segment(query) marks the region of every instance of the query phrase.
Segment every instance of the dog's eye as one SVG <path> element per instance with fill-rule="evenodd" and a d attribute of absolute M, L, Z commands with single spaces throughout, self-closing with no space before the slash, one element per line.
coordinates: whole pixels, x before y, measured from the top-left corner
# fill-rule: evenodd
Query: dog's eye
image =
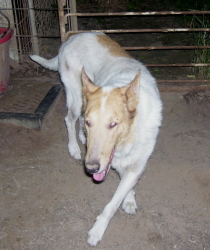
<path fill-rule="evenodd" d="M 114 122 L 110 124 L 110 128 L 112 128 L 116 126 L 117 124 L 118 123 Z"/>
<path fill-rule="evenodd" d="M 86 119 L 85 123 L 89 128 L 91 126 L 91 122 L 87 120 Z"/>

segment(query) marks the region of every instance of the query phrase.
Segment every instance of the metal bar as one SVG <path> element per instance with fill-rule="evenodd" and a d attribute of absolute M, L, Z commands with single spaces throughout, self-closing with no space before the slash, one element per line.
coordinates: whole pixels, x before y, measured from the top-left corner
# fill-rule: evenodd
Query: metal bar
<path fill-rule="evenodd" d="M 210 28 L 172 28 L 167 28 L 163 29 L 117 29 L 105 30 L 107 29 L 99 30 L 81 30 L 74 32 L 76 31 L 68 31 L 67 34 L 76 33 L 93 32 L 111 33 L 157 33 L 164 32 L 162 33 L 173 32 L 203 32 L 207 31 L 210 32 Z"/>
<path fill-rule="evenodd" d="M 180 12 L 172 11 L 158 11 L 154 12 L 120 12 L 108 13 L 110 12 L 102 13 L 70 13 L 66 15 L 71 16 L 107 16 L 142 16 L 140 15 L 144 16 L 165 15 L 185 15 L 206 14 L 210 14 L 210 11 L 184 11 Z"/>
<path fill-rule="evenodd" d="M 153 16 L 156 15 L 186 15 L 205 14 L 210 14 L 210 11 L 158 11 L 156 12 L 117 12 L 111 13 L 107 12 L 101 13 L 69 13 L 70 16 L 74 15 L 75 16 L 131 16 L 134 15 L 132 16 L 144 15 L 142 16 L 149 15 Z M 1 10 L 28 10 L 28 8 L 17 8 L 13 7 L 15 8 L 1 8 Z M 50 9 L 46 8 L 44 10 L 49 11 L 56 11 L 60 9 L 58 8 L 54 8 Z M 43 10 L 44 9 L 34 8 L 36 9 L 33 10 Z M 63 9 L 65 10 L 66 8 L 64 7 Z"/>
<path fill-rule="evenodd" d="M 142 46 L 140 47 L 122 47 L 126 50 L 187 50 L 204 49 L 210 49 L 210 46 Z"/>

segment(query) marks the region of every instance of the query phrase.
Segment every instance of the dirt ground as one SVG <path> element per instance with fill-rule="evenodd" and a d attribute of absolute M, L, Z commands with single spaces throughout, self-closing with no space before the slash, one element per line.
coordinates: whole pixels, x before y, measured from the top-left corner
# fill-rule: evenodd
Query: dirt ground
<path fill-rule="evenodd" d="M 40 131 L 25 128 L 7 124 L 0 123 L 0 138 L 1 204 L 0 249 L 11 250 L 51 250 L 90 249 L 86 241 L 87 237 L 87 232 L 92 226 L 96 217 L 110 200 L 118 185 L 119 179 L 115 171 L 110 171 L 104 183 L 96 184 L 85 174 L 83 162 L 72 159 L 68 153 L 67 144 L 67 134 L 64 119 L 66 113 L 65 96 L 62 91 Z M 127 215 L 120 207 L 110 223 L 102 241 L 95 249 L 143 250 L 158 249 L 169 250 L 173 249 L 184 250 L 205 250 L 210 249 L 210 122 L 209 102 L 204 102 L 200 104 L 191 98 L 188 105 L 185 100 L 182 93 L 161 93 L 164 106 L 163 115 L 163 122 L 154 153 L 149 161 L 145 172 L 135 188 L 138 207 L 137 215 L 131 216 Z M 85 147 L 81 145 L 84 158 Z"/>
<path fill-rule="evenodd" d="M 25 128 L 0 122 L 0 162 L 1 204 L 0 249 L 9 250 L 80 250 L 91 249 L 86 242 L 88 230 L 92 227 L 96 217 L 110 200 L 118 186 L 119 178 L 115 171 L 110 171 L 104 183 L 97 184 L 85 173 L 83 161 L 76 161 L 69 156 L 67 145 L 68 141 L 64 118 L 66 114 L 65 95 L 63 91 L 50 112 L 43 126 L 40 131 Z M 210 111 L 209 93 L 188 94 L 186 98 L 182 97 L 187 93 L 161 93 L 164 107 L 163 112 L 163 122 L 154 152 L 147 165 L 145 172 L 135 188 L 138 207 L 136 215 L 132 216 L 126 214 L 120 207 L 112 219 L 102 240 L 95 249 L 100 250 L 114 249 L 119 250 L 210 250 Z M 148 34 L 140 37 L 132 36 L 132 41 L 127 39 L 126 34 L 117 40 L 124 46 L 141 45 L 178 45 L 182 37 L 178 36 L 173 38 L 167 34 L 155 34 L 153 40 Z M 146 63 L 173 63 L 173 59 L 177 58 L 183 63 L 188 62 L 192 55 L 186 56 L 185 50 L 182 55 L 176 51 L 170 51 L 167 57 L 162 51 L 152 55 L 144 51 L 135 57 Z M 48 79 L 41 78 L 46 73 L 42 70 L 34 75 L 28 75 L 29 68 L 24 72 L 12 74 L 11 79 L 16 78 L 24 87 L 24 82 L 30 86 L 30 77 L 43 84 L 51 78 L 53 83 L 59 82 L 58 76 L 48 74 Z M 182 74 L 178 70 L 161 69 L 151 68 L 152 74 L 163 79 L 177 79 L 184 78 L 195 73 L 183 70 Z M 48 53 L 48 58 L 57 53 L 54 46 Z M 83 159 L 85 154 L 85 147 L 81 144 Z M 139 24 L 142 20 L 134 22 Z M 84 25 L 84 30 L 89 28 Z"/>

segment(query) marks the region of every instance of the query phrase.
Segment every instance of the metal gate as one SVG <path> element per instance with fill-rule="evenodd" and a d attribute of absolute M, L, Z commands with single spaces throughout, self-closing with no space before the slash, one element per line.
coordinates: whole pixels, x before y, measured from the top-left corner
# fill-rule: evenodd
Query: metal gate
<path fill-rule="evenodd" d="M 129 16 L 164 16 L 203 15 L 210 15 L 210 11 L 188 11 L 176 12 L 172 11 L 142 12 L 127 12 L 105 13 L 77 13 L 76 8 L 76 0 L 59 0 L 58 3 L 60 26 L 61 38 L 62 42 L 66 40 L 70 34 L 85 32 L 103 32 L 109 34 L 124 33 L 128 33 L 132 34 L 137 33 L 175 33 L 179 34 L 185 32 L 186 34 L 190 32 L 210 32 L 210 28 L 172 28 L 150 29 L 110 29 L 112 30 L 106 29 L 82 30 L 78 30 L 78 18 L 83 17 L 111 17 L 122 16 L 120 17 Z M 205 90 L 210 89 L 210 79 L 191 79 L 173 80 L 158 79 L 157 81 L 162 91 L 172 91 Z M 125 50 L 133 51 L 134 50 L 147 50 L 151 51 L 160 50 L 203 50 L 210 49 L 210 46 L 194 46 L 146 46 L 124 47 Z M 188 63 L 175 63 L 153 64 L 146 64 L 146 66 L 151 67 L 210 67 L 210 63 L 194 63 L 190 62 Z"/>

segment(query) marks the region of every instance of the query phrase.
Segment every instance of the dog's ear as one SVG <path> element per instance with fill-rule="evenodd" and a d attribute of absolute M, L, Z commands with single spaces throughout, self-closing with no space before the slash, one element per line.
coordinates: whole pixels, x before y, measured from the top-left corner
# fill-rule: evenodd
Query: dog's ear
<path fill-rule="evenodd" d="M 89 78 L 86 73 L 84 69 L 84 67 L 83 67 L 82 71 L 82 75 L 83 91 L 83 95 L 87 97 L 90 94 L 94 93 L 99 87 L 94 85 L 92 81 Z"/>
<path fill-rule="evenodd" d="M 140 70 L 139 70 L 136 75 L 134 79 L 126 86 L 122 88 L 121 89 L 123 93 L 126 97 L 126 103 L 127 105 L 128 111 L 134 115 L 136 110 L 137 105 L 139 101 L 139 97 L 140 79 Z"/>

